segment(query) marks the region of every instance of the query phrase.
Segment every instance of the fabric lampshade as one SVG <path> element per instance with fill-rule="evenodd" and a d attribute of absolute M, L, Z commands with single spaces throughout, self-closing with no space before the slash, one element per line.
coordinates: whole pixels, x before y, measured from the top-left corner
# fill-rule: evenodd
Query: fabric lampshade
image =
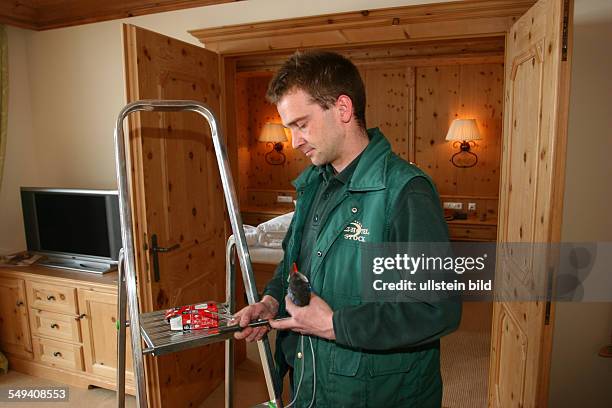
<path fill-rule="evenodd" d="M 452 123 L 450 127 L 446 136 L 446 141 L 461 141 L 480 140 L 481 138 L 475 119 L 455 119 Z"/>
<path fill-rule="evenodd" d="M 273 123 L 267 122 L 263 127 L 260 135 L 258 139 L 259 142 L 270 142 L 275 143 L 284 142 L 288 141 L 284 128 L 281 124 L 277 123 Z"/>

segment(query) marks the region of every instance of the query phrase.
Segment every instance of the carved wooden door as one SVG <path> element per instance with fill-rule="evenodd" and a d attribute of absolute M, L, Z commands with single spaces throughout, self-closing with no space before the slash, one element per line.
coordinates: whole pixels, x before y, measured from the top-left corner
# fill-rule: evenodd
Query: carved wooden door
<path fill-rule="evenodd" d="M 200 115 L 192 112 L 162 113 L 145 112 L 129 117 L 131 143 L 130 160 L 137 257 L 137 273 L 141 311 L 149 311 L 209 300 L 225 300 L 225 209 L 220 177 L 208 124 Z M 130 25 L 124 25 L 124 34 L 128 100 L 149 99 L 188 99 L 205 102 L 220 119 L 219 57 L 210 51 Z M 223 342 L 212 345 L 146 360 L 148 398 L 151 406 L 197 406 L 223 381 L 224 365 Z M 153 247 L 167 248 L 166 252 L 152 251 Z"/>
<path fill-rule="evenodd" d="M 529 296 L 551 284 L 554 268 L 551 253 L 543 249 L 541 243 L 559 242 L 560 235 L 563 197 L 570 61 L 566 38 L 570 38 L 572 3 L 568 0 L 540 0 L 512 26 L 506 40 L 503 148 L 502 152 L 498 243 L 520 243 L 519 252 L 511 255 L 506 250 L 498 251 L 496 274 L 496 281 L 506 301 L 494 304 L 491 363 L 489 379 L 489 406 L 502 408 L 521 407 L 543 407 L 547 405 L 552 329 L 551 322 L 554 305 L 544 299 L 537 301 Z"/>

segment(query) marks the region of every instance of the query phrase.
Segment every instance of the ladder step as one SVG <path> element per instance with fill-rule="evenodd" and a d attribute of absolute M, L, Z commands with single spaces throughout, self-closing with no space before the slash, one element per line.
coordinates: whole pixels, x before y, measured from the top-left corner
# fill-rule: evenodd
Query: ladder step
<path fill-rule="evenodd" d="M 223 341 L 233 336 L 233 332 L 224 332 L 222 329 L 228 326 L 228 321 L 224 319 L 219 319 L 219 328 L 191 330 L 187 331 L 172 331 L 169 324 L 165 319 L 166 310 L 159 310 L 140 314 L 141 335 L 146 344 L 148 353 L 158 356 Z M 225 313 L 229 314 L 227 304 L 223 303 L 217 303 L 217 308 L 219 313 Z"/>

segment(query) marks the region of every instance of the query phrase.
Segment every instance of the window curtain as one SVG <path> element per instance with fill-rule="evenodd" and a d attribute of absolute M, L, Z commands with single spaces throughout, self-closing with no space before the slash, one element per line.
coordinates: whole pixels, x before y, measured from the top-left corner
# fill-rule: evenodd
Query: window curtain
<path fill-rule="evenodd" d="M 8 110 L 8 50 L 6 30 L 4 25 L 0 25 L 0 189 L 2 184 L 7 134 Z"/>

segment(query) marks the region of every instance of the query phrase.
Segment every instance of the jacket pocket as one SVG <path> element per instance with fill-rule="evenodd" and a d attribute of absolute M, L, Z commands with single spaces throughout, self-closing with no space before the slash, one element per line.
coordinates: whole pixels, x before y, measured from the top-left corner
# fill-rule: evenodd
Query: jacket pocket
<path fill-rule="evenodd" d="M 420 353 L 416 352 L 412 353 L 408 352 L 404 352 L 400 353 L 369 354 L 368 374 L 372 377 L 411 371 L 420 358 Z"/>
<path fill-rule="evenodd" d="M 358 372 L 362 357 L 362 353 L 358 351 L 336 346 L 332 348 L 330 359 L 331 359 L 330 368 L 329 373 L 350 377 L 354 377 Z"/>

